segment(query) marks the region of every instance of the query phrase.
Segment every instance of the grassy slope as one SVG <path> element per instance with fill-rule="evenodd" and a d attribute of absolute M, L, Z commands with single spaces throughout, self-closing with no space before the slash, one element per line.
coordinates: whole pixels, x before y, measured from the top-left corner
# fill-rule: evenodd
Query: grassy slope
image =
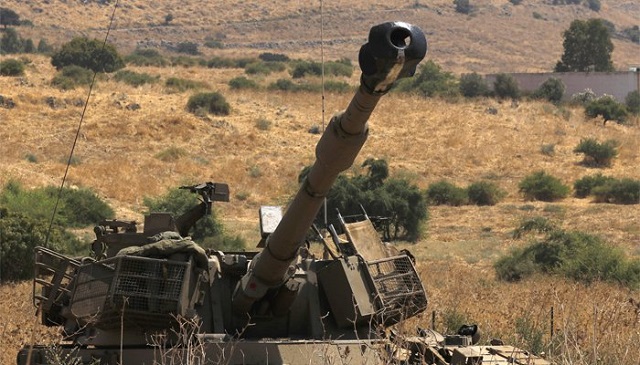
<path fill-rule="evenodd" d="M 580 359 L 596 345 L 603 351 L 629 351 L 616 360 L 638 359 L 638 333 L 633 328 L 638 324 L 638 293 L 604 284 L 586 288 L 557 279 L 539 278 L 518 285 L 495 282 L 490 264 L 498 255 L 527 242 L 510 239 L 510 232 L 524 216 L 547 215 L 566 227 L 599 234 L 634 256 L 640 255 L 640 224 L 636 206 L 613 206 L 570 198 L 554 204 L 523 202 L 517 193 L 517 183 L 526 175 L 541 168 L 570 184 L 580 177 L 598 172 L 577 164 L 582 157 L 571 152 L 581 138 L 615 139 L 621 142 L 620 155 L 605 175 L 640 178 L 640 128 L 584 120 L 581 109 L 559 108 L 542 103 L 501 104 L 493 100 L 453 103 L 392 95 L 385 97 L 372 119 L 370 138 L 357 163 L 368 157 L 384 157 L 390 162 L 392 173 L 410 176 L 421 188 L 444 177 L 462 186 L 487 177 L 509 192 L 507 199 L 496 207 L 431 208 L 426 238 L 409 248 L 420 258 L 419 268 L 430 296 L 430 310 L 438 310 L 440 330 L 447 315 L 459 314 L 481 324 L 487 336 L 512 335 L 518 318 L 528 317 L 544 330 L 550 306 L 556 307 L 556 326 L 577 337 L 566 342 L 578 359 L 567 363 L 588 363 Z M 135 89 L 109 80 L 100 80 L 92 96 L 75 154 L 82 162 L 70 170 L 69 183 L 91 187 L 117 207 L 120 217 L 140 220 L 142 196 L 160 194 L 175 185 L 213 180 L 230 183 L 233 197 L 246 196 L 244 200 L 217 206 L 230 232 L 237 229 L 254 243 L 258 206 L 265 204 L 284 204 L 295 189 L 299 169 L 313 161 L 313 148 L 319 136 L 307 133 L 310 126 L 323 124 L 319 95 L 229 91 L 225 83 L 242 71 L 177 67 L 164 69 L 134 68 L 165 78 L 172 76 L 207 81 L 211 88 L 222 91 L 234 109 L 230 116 L 201 120 L 184 111 L 188 93 L 168 94 L 160 84 Z M 445 1 L 407 13 L 423 15 L 421 26 L 431 30 L 431 56 L 452 71 L 500 71 L 506 63 L 516 71 L 546 69 L 560 57 L 560 33 L 570 22 L 569 8 L 549 8 L 536 4 L 509 8 L 530 31 L 499 31 L 503 25 L 488 8 L 502 8 L 502 2 L 484 2 L 477 16 L 468 19 L 453 13 Z M 47 86 L 54 71 L 45 57 L 29 56 L 33 62 L 23 79 L 2 78 L 2 95 L 15 99 L 16 109 L 0 109 L 0 184 L 16 178 L 28 186 L 58 185 L 82 110 L 70 101 L 86 98 L 86 90 L 61 92 Z M 228 35 L 238 43 L 274 39 L 273 33 L 259 31 L 281 18 L 288 20 L 277 39 L 295 39 L 294 31 L 304 39 L 318 39 L 317 34 L 302 33 L 299 22 L 313 10 L 301 2 L 295 10 L 269 3 L 239 2 L 227 10 L 223 1 L 215 8 L 225 15 L 224 25 L 238 31 Z M 16 349 L 29 340 L 33 322 L 29 284 L 2 287 L 2 297 L 20 297 L 1 305 L 0 348 L 12 348 L 1 355 L 0 363 L 12 363 Z M 377 3 L 356 2 L 349 10 L 339 1 L 324 6 L 333 24 L 348 15 L 355 26 L 328 28 L 327 38 L 348 40 L 341 47 L 330 47 L 329 55 L 354 55 L 363 38 L 360 30 L 397 12 Z M 170 8 L 184 37 L 189 28 L 208 34 L 222 25 L 214 22 L 209 28 L 207 9 L 195 10 L 195 2 L 185 1 L 183 7 L 136 10 L 146 2 L 130 1 L 118 21 L 130 27 L 160 22 Z M 46 25 L 45 19 L 90 31 L 81 13 L 98 9 L 95 4 L 82 8 L 60 3 L 54 8 L 32 0 L 31 7 L 43 6 L 45 12 L 24 17 Z M 606 1 L 601 14 L 614 14 L 619 29 L 633 24 L 620 9 L 633 3 Z M 343 109 L 351 95 L 327 95 L 327 115 Z M 533 38 L 512 43 L 512 52 L 497 52 L 504 36 L 523 33 Z M 529 26 L 531 9 L 559 18 L 545 22 L 543 27 Z M 317 45 L 276 51 L 316 58 Z M 176 161 L 163 161 L 156 156 L 171 147 L 187 152 Z M 614 57 L 618 66 L 634 58 L 621 55 L 627 44 L 617 42 Z M 146 36 L 140 32 L 115 31 L 116 42 Z M 47 96 L 67 101 L 67 106 L 55 110 L 45 104 Z M 554 157 L 539 153 L 544 144 L 555 144 Z M 255 125 L 261 117 L 273 122 L 266 132 Z M 409 325 L 429 326 L 430 317 L 428 313 Z M 142 108 L 133 112 L 118 106 L 137 102 Z M 18 9 L 26 5 L 9 0 L 3 6 Z M 258 52 L 234 47 L 224 53 Z M 94 18 L 94 23 L 106 18 L 106 8 Z M 37 157 L 36 165 L 25 160 L 27 153 Z M 488 107 L 499 109 L 497 116 L 486 113 Z M 448 37 L 462 40 L 455 44 L 441 40 Z M 583 9 L 570 8 L 579 16 L 585 15 Z M 555 50 L 538 56 L 538 49 Z M 602 318 L 613 318 L 605 327 Z M 590 329 L 602 329 L 596 337 Z M 467 43 L 467 36 L 480 37 Z M 445 9 L 438 17 L 435 8 Z"/>

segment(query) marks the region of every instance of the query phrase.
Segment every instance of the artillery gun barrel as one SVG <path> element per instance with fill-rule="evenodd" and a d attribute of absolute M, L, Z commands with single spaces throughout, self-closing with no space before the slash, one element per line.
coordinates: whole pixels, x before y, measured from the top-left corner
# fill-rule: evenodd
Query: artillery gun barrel
<path fill-rule="evenodd" d="M 266 246 L 252 261 L 248 273 L 242 278 L 234 295 L 234 307 L 238 313 L 247 313 L 255 301 L 263 297 L 269 289 L 281 286 L 295 269 L 292 265 L 296 262 L 298 250 L 303 241 L 327 194 L 340 172 L 344 171 L 351 166 L 366 141 L 368 133 L 367 121 L 380 99 L 391 87 L 398 78 L 412 76 L 417 65 L 426 53 L 426 40 L 420 28 L 401 22 L 391 22 L 376 26 L 371 29 L 368 42 L 360 50 L 359 61 L 362 72 L 360 85 L 346 110 L 333 118 L 316 146 L 316 159 L 307 177 L 275 230 L 267 239 Z"/>

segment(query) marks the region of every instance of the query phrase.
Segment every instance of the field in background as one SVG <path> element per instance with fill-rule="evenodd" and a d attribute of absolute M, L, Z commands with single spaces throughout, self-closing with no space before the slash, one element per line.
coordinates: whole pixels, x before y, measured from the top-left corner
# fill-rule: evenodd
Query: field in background
<path fill-rule="evenodd" d="M 555 278 L 537 277 L 515 285 L 496 281 L 491 264 L 497 257 L 528 242 L 511 238 L 511 232 L 522 219 L 542 215 L 566 228 L 601 235 L 609 244 L 623 248 L 629 255 L 640 256 L 640 218 L 637 206 L 596 204 L 587 199 L 568 198 L 556 203 L 526 202 L 518 195 L 518 183 L 529 173 L 543 169 L 571 186 L 576 179 L 602 171 L 605 175 L 640 179 L 640 125 L 624 126 L 584 118 L 582 109 L 539 102 L 501 103 L 492 99 L 446 101 L 391 94 L 383 99 L 370 122 L 370 137 L 350 174 L 368 157 L 386 158 L 392 174 L 408 177 L 422 188 L 443 178 L 461 186 L 483 179 L 491 180 L 509 193 L 504 201 L 493 207 L 432 207 L 423 239 L 415 244 L 400 244 L 417 255 L 419 270 L 430 298 L 428 312 L 407 324 L 405 330 L 431 326 L 431 311 L 436 311 L 437 329 L 443 330 L 461 320 L 478 323 L 486 338 L 499 337 L 529 349 L 537 335 L 549 340 L 549 311 L 555 309 L 555 337 L 573 355 L 563 364 L 593 364 L 606 353 L 625 364 L 634 364 L 640 356 L 640 293 L 608 284 L 581 285 Z M 68 184 L 92 188 L 116 209 L 119 218 L 142 221 L 142 197 L 157 196 L 178 185 L 212 181 L 230 183 L 232 203 L 215 205 L 228 231 L 246 237 L 250 246 L 257 242 L 258 206 L 286 203 L 297 188 L 297 174 L 314 159 L 314 147 L 319 137 L 308 130 L 323 123 L 320 94 L 229 90 L 227 80 L 243 74 L 243 70 L 218 70 L 195 67 L 131 67 L 127 69 L 160 76 L 160 83 L 134 88 L 102 77 L 90 99 Z M 469 17 L 454 13 L 450 1 L 436 1 L 415 8 L 416 1 L 399 2 L 393 8 L 380 2 L 326 1 L 328 50 L 328 57 L 348 56 L 354 59 L 370 25 L 393 17 L 417 22 L 430 36 L 430 57 L 454 72 L 539 71 L 550 69 L 561 54 L 561 33 L 574 17 L 585 18 L 591 14 L 586 8 L 552 7 L 526 2 L 516 8 L 506 1 L 479 1 L 479 14 Z M 266 50 L 319 60 L 319 47 L 313 23 L 319 19 L 318 5 L 296 2 L 212 2 L 212 8 L 195 6 L 203 3 L 185 0 L 180 8 L 170 7 L 167 0 L 152 8 L 143 1 L 120 2 L 126 10 L 117 13 L 116 43 L 131 48 L 139 38 L 184 40 L 230 29 L 226 40 L 235 46 L 220 52 L 225 55 L 257 54 Z M 2 78 L 1 94 L 16 101 L 15 109 L 0 108 L 0 186 L 13 178 L 28 187 L 59 185 L 82 111 L 73 102 L 86 99 L 87 89 L 63 92 L 48 86 L 55 71 L 46 57 L 27 55 L 31 62 L 23 78 Z M 60 39 L 82 32 L 102 39 L 109 10 L 91 3 L 85 7 L 57 1 L 55 7 L 38 0 L 27 2 L 8 0 L 2 5 L 16 10 L 39 7 L 44 11 L 26 17 Z M 0 364 L 13 364 L 17 350 L 31 339 L 34 322 L 30 283 L 0 285 Z M 222 91 L 232 107 L 230 116 L 199 118 L 184 110 L 190 93 L 171 93 L 162 85 L 169 76 L 206 82 L 212 90 Z M 620 141 L 619 154 L 611 168 L 600 170 L 580 166 L 582 156 L 571 152 L 582 138 Z M 606 1 L 600 13 L 621 28 L 631 26 L 639 10 L 636 2 Z M 615 40 L 614 61 L 618 67 L 637 59 L 638 46 Z M 352 94 L 327 94 L 325 121 L 346 106 Z M 39 343 L 55 339 L 50 332 L 39 328 L 34 337 Z M 169 11 L 176 17 L 172 26 L 158 26 Z M 288 75 L 282 74 L 257 79 L 263 84 Z M 256 49 L 255 44 L 267 40 L 275 48 Z M 530 16 L 536 10 L 548 18 L 542 23 Z M 166 151 L 180 151 L 174 159 L 161 158 Z M 542 147 L 553 145 L 554 155 L 542 154 Z M 270 128 L 259 127 L 258 120 L 270 120 Z M 128 104 L 140 104 L 140 110 L 127 110 Z M 518 37 L 522 40 L 505 45 L 506 40 Z M 211 21 L 215 15 L 224 14 L 225 19 Z M 356 85 L 357 75 L 345 81 Z M 49 106 L 50 97 L 57 101 L 56 107 Z M 506 7 L 512 16 L 501 13 Z"/>

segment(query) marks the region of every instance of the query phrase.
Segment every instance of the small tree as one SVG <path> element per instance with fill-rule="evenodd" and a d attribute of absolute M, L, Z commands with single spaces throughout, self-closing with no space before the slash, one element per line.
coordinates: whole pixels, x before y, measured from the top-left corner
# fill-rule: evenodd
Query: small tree
<path fill-rule="evenodd" d="M 14 59 L 7 59 L 0 62 L 0 76 L 20 76 L 24 74 L 24 67 L 23 63 L 18 60 Z"/>
<path fill-rule="evenodd" d="M 585 108 L 585 114 L 592 119 L 598 116 L 602 116 L 606 125 L 606 121 L 612 120 L 622 124 L 626 121 L 627 111 L 625 106 L 615 100 L 612 96 L 605 95 L 589 103 Z"/>
<path fill-rule="evenodd" d="M 12 28 L 5 29 L 1 38 L 0 39 L 0 54 L 11 54 L 18 53 L 22 52 L 23 48 L 23 41 L 16 30 Z"/>
<path fill-rule="evenodd" d="M 13 10 L 8 8 L 0 7 L 0 23 L 4 28 L 6 30 L 8 25 L 9 26 L 18 26 L 21 24 L 19 15 L 14 11 Z"/>
<path fill-rule="evenodd" d="M 52 55 L 51 63 L 59 70 L 68 65 L 76 65 L 97 72 L 105 72 L 110 73 L 122 68 L 125 66 L 124 62 L 114 46 L 102 42 L 96 39 L 90 40 L 88 38 L 78 37 L 63 45 L 60 50 Z"/>
<path fill-rule="evenodd" d="M 617 148 L 618 142 L 614 140 L 608 140 L 603 143 L 599 143 L 595 138 L 589 138 L 585 139 L 582 139 L 573 151 L 577 153 L 583 153 L 585 156 L 583 162 L 584 165 L 599 167 L 607 167 L 611 165 L 612 161 L 618 154 Z"/>
<path fill-rule="evenodd" d="M 495 184 L 491 182 L 483 181 L 471 183 L 467 189 L 468 198 L 470 203 L 478 205 L 483 206 L 487 205 L 492 206 L 498 203 L 506 194 L 503 190 L 502 190 Z"/>
<path fill-rule="evenodd" d="M 574 20 L 571 24 L 568 30 L 564 31 L 564 43 L 563 41 L 564 52 L 557 64 L 555 68 L 556 72 L 614 71 L 611 55 L 614 47 L 611 39 L 610 32 L 601 19 L 590 19 L 586 21 L 580 20 Z"/>
<path fill-rule="evenodd" d="M 640 114 L 640 92 L 637 90 L 635 90 L 629 93 L 628 93 L 625 99 L 625 104 L 627 108 L 628 112 L 636 115 Z"/>
<path fill-rule="evenodd" d="M 223 95 L 217 92 L 210 92 L 208 93 L 199 93 L 191 96 L 188 101 L 187 106 L 187 110 L 193 113 L 195 113 L 201 110 L 217 115 L 228 115 L 230 111 L 230 107 Z"/>
<path fill-rule="evenodd" d="M 550 202 L 559 200 L 566 197 L 569 192 L 569 187 L 565 185 L 557 178 L 548 174 L 543 171 L 539 171 L 525 177 L 519 184 L 519 190 L 524 196 L 526 200 L 536 200 Z"/>
<path fill-rule="evenodd" d="M 564 83 L 560 79 L 552 77 L 548 79 L 534 92 L 533 97 L 539 98 L 547 100 L 553 103 L 559 103 L 562 99 L 564 95 L 565 87 Z"/>
<path fill-rule="evenodd" d="M 461 94 L 466 97 L 473 97 L 484 96 L 488 94 L 489 89 L 485 79 L 480 75 L 474 72 L 470 74 L 463 74 L 460 78 L 459 86 Z"/>
<path fill-rule="evenodd" d="M 466 190 L 455 185 L 445 180 L 440 180 L 440 181 L 430 184 L 426 192 L 428 202 L 434 205 L 441 205 L 460 206 L 466 204 L 468 200 L 468 196 Z"/>
<path fill-rule="evenodd" d="M 502 99 L 510 98 L 514 99 L 518 99 L 520 97 L 520 93 L 517 81 L 515 79 L 512 75 L 508 74 L 500 73 L 496 77 L 494 84 L 494 91 L 497 96 Z"/>

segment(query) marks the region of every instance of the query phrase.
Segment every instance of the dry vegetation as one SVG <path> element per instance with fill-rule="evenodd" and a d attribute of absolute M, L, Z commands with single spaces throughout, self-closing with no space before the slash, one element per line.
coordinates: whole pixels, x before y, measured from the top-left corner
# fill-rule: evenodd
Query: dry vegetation
<path fill-rule="evenodd" d="M 549 340 L 549 312 L 553 306 L 557 339 L 563 339 L 564 356 L 556 358 L 561 364 L 636 363 L 640 357 L 640 293 L 610 284 L 594 284 L 587 287 L 557 278 L 539 277 L 517 284 L 498 283 L 491 262 L 526 240 L 512 240 L 511 232 L 523 218 L 544 214 L 564 227 L 600 235 L 630 255 L 640 257 L 640 216 L 638 206 L 596 204 L 584 199 L 568 198 L 557 203 L 524 202 L 517 193 L 518 182 L 531 172 L 543 169 L 568 184 L 599 171 L 579 165 L 582 156 L 571 152 L 582 138 L 618 139 L 620 154 L 606 175 L 640 179 L 640 128 L 585 119 L 581 109 L 538 102 L 500 103 L 490 99 L 467 102 L 387 95 L 371 120 L 371 135 L 356 165 L 367 157 L 386 158 L 393 174 L 409 177 L 422 188 L 443 178 L 462 186 L 489 178 L 510 194 L 497 207 L 432 207 L 424 239 L 413 245 L 405 244 L 419 259 L 419 269 L 430 297 L 429 311 L 406 326 L 430 327 L 432 309 L 437 311 L 438 329 L 444 330 L 447 316 L 460 316 L 479 324 L 487 338 L 500 337 L 528 345 L 522 336 L 516 336 L 516 322 L 529 321 Z M 70 169 L 69 184 L 93 188 L 117 210 L 120 218 L 141 220 L 142 199 L 184 183 L 214 181 L 230 183 L 233 203 L 216 205 L 228 231 L 238 231 L 251 243 L 257 242 L 257 210 L 261 204 L 285 204 L 297 187 L 297 173 L 313 160 L 313 147 L 319 137 L 308 132 L 313 125 L 323 125 L 320 95 L 228 90 L 227 81 L 243 70 L 212 70 L 203 68 L 129 68 L 139 72 L 161 75 L 161 83 L 135 88 L 108 79 L 99 80 L 90 99 L 75 154 L 79 162 Z M 345 1 L 326 2 L 327 37 L 339 45 L 329 46 L 329 55 L 353 57 L 370 25 L 393 17 L 417 23 L 430 35 L 430 56 L 451 72 L 547 71 L 561 55 L 561 33 L 572 19 L 589 17 L 588 9 L 544 7 L 541 2 L 525 2 L 516 8 L 506 1 L 479 1 L 478 14 L 468 18 L 455 13 L 449 1 L 435 1 L 415 8 L 416 1 L 400 1 L 398 7 L 383 2 Z M 317 58 L 318 43 L 296 45 L 294 41 L 319 39 L 313 22 L 319 20 L 318 5 L 296 2 L 209 2 L 211 7 L 184 0 L 183 6 L 172 8 L 168 2 L 122 1 L 113 39 L 125 47 L 140 39 L 197 39 L 224 31 L 231 46 L 225 54 L 259 53 L 248 45 L 273 40 L 273 51 Z M 0 186 L 13 178 L 27 186 L 59 185 L 83 107 L 73 106 L 73 100 L 85 100 L 87 89 L 62 92 L 48 85 L 54 72 L 48 58 L 29 55 L 31 62 L 22 78 L 0 78 L 1 93 L 17 102 L 14 109 L 0 109 Z M 37 26 L 28 32 L 56 35 L 57 42 L 69 38 L 75 31 L 102 37 L 111 11 L 92 2 L 83 8 L 68 2 L 6 1 L 2 5 L 19 11 L 23 17 L 32 20 Z M 0 286 L 0 364 L 14 364 L 17 349 L 29 343 L 35 323 L 30 282 Z M 230 116 L 201 119 L 184 111 L 189 93 L 167 93 L 162 82 L 170 76 L 206 81 L 211 89 L 221 91 L 233 107 Z M 605 1 L 600 16 L 614 20 L 620 28 L 633 25 L 638 4 L 634 2 Z M 637 60 L 638 47 L 617 39 L 614 61 L 618 67 Z M 326 95 L 327 117 L 345 107 L 351 94 Z M 37 326 L 35 337 L 38 343 L 52 341 L 52 332 Z M 184 152 L 174 160 L 160 159 L 157 154 L 173 148 Z M 159 26 L 167 12 L 175 16 L 172 26 Z M 260 118 L 273 122 L 265 131 L 255 125 Z M 554 144 L 554 156 L 541 153 L 541 146 Z M 531 18 L 531 11 L 538 11 L 548 18 L 544 21 Z M 61 107 L 52 108 L 44 100 L 53 96 Z M 134 102 L 142 107 L 134 112 L 123 107 Z M 41 8 L 44 11 L 23 16 L 26 11 Z M 499 111 L 494 115 L 486 112 L 493 107 Z"/>

